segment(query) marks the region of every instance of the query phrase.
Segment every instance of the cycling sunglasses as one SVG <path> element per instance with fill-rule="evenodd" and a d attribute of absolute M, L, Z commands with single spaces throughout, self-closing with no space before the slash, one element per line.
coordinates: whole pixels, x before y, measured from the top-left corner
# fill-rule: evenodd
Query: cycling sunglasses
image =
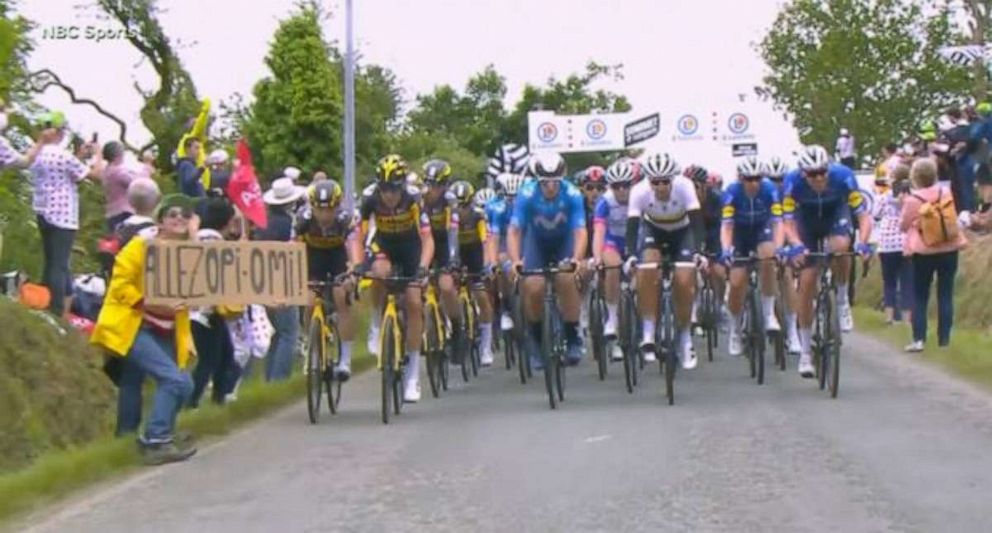
<path fill-rule="evenodd" d="M 652 186 L 665 185 L 669 185 L 673 182 L 671 178 L 650 178 L 649 181 Z"/>
<path fill-rule="evenodd" d="M 391 182 L 383 182 L 378 184 L 379 190 L 383 192 L 398 192 L 403 188 L 404 184 Z"/>
<path fill-rule="evenodd" d="M 631 188 L 632 184 L 628 182 L 623 182 L 619 183 L 614 183 L 610 185 L 610 188 L 614 190 L 618 190 L 629 189 Z"/>
<path fill-rule="evenodd" d="M 602 184 L 588 184 L 584 186 L 584 190 L 588 192 L 598 191 L 599 192 L 605 192 L 606 186 Z"/>
<path fill-rule="evenodd" d="M 746 182 L 757 182 L 761 180 L 763 176 L 741 176 L 741 179 Z"/>
<path fill-rule="evenodd" d="M 805 172 L 805 177 L 810 178 L 824 178 L 827 174 L 826 168 L 821 170 L 810 170 Z"/>

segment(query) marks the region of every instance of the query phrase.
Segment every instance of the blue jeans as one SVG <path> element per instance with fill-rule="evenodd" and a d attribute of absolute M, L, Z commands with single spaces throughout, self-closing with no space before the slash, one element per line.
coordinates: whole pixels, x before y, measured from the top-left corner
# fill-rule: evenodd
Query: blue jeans
<path fill-rule="evenodd" d="M 912 278 L 912 264 L 910 259 L 904 256 L 902 252 L 886 252 L 878 254 L 881 262 L 883 282 L 883 297 L 884 307 L 894 309 L 894 320 L 901 320 L 902 311 L 908 311 L 913 309 L 913 303 L 912 293 L 913 289 Z"/>
<path fill-rule="evenodd" d="M 171 442 L 178 412 L 192 394 L 193 384 L 189 374 L 180 370 L 176 362 L 176 353 L 174 339 L 171 335 L 163 336 L 154 333 L 143 327 L 139 332 L 127 357 L 139 370 L 153 378 L 157 384 L 149 419 L 146 424 L 143 442 L 147 444 L 157 444 Z M 127 388 L 129 393 L 133 392 L 132 388 Z M 140 396 L 140 385 L 137 392 Z M 122 387 L 122 395 L 126 388 Z"/>
<path fill-rule="evenodd" d="M 118 386 L 118 397 L 116 435 L 120 436 L 137 432 L 140 426 L 142 411 L 142 388 L 145 377 L 144 371 L 129 357 L 123 357 L 122 362 L 122 369 Z"/>
<path fill-rule="evenodd" d="M 51 296 L 49 309 L 53 314 L 60 316 L 64 313 L 65 299 L 71 293 L 72 285 L 70 266 L 71 255 L 76 231 L 57 227 L 47 222 L 44 217 L 37 215 L 37 222 L 42 241 L 44 262 L 42 279 L 45 286 L 49 289 Z"/>
<path fill-rule="evenodd" d="M 280 307 L 266 307 L 267 314 L 275 331 L 271 341 L 269 350 L 266 357 L 265 381 L 275 381 L 288 379 L 292 372 L 292 368 L 296 351 L 300 325 L 299 320 L 299 309 L 294 306 L 284 306 Z"/>
<path fill-rule="evenodd" d="M 954 313 L 953 300 L 953 289 L 958 261 L 958 251 L 929 255 L 916 255 L 912 256 L 914 295 L 914 307 L 912 318 L 913 340 L 925 342 L 927 333 L 927 310 L 931 285 L 935 274 L 937 279 L 938 346 L 948 346 Z"/>

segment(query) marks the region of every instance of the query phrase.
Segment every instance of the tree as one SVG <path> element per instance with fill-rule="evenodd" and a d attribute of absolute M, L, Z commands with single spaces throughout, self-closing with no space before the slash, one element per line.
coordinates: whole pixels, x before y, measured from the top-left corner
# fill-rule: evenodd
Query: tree
<path fill-rule="evenodd" d="M 874 154 L 886 143 L 903 138 L 923 119 L 959 100 L 969 89 L 967 71 L 942 60 L 937 53 L 938 48 L 959 39 L 946 6 L 925 0 L 796 0 L 782 10 L 758 48 L 770 71 L 759 91 L 773 98 L 777 106 L 790 114 L 803 142 L 830 145 L 840 127 L 849 128 L 858 139 L 861 155 Z"/>
<path fill-rule="evenodd" d="M 158 20 L 159 9 L 155 0 L 98 0 L 98 5 L 127 30 L 126 38 L 142 55 L 149 62 L 159 79 L 158 89 L 146 91 L 135 82 L 134 86 L 146 101 L 139 113 L 143 123 L 154 139 L 142 149 L 155 145 L 158 149 L 158 168 L 171 168 L 171 157 L 187 127 L 187 122 L 199 112 L 200 104 L 193 81 L 181 62 Z"/>
<path fill-rule="evenodd" d="M 329 57 L 331 49 L 324 40 L 319 21 L 321 15 L 311 6 L 301 6 L 299 12 L 280 23 L 265 62 L 272 75 L 260 81 L 253 88 L 254 101 L 243 118 L 242 130 L 246 135 L 252 147 L 256 165 L 264 175 L 273 175 L 278 169 L 291 165 L 308 170 L 320 168 L 340 168 L 342 153 L 342 89 L 338 75 Z"/>
<path fill-rule="evenodd" d="M 401 154 L 408 162 L 413 170 L 419 174 L 423 164 L 428 160 L 437 158 L 447 161 L 452 167 L 455 179 L 466 179 L 475 183 L 478 187 L 482 183 L 479 177 L 485 166 L 485 158 L 481 155 L 472 152 L 454 138 L 444 135 L 434 135 L 422 132 L 407 132 L 395 136 L 388 152 Z"/>
<path fill-rule="evenodd" d="M 26 102 L 29 98 L 29 89 L 27 85 L 27 79 L 26 58 L 33 49 L 33 43 L 29 37 L 29 32 L 32 26 L 28 20 L 21 16 L 14 16 L 15 1 L 9 0 L 0 0 L 0 102 Z"/>

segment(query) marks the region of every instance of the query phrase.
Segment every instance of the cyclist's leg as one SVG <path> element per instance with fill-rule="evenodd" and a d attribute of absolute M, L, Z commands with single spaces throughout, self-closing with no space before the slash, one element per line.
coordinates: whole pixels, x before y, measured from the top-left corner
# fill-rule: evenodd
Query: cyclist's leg
<path fill-rule="evenodd" d="M 762 294 L 762 306 L 765 319 L 764 322 L 766 331 L 779 331 L 781 327 L 775 314 L 775 303 L 777 287 L 776 276 L 776 267 L 775 262 L 771 260 L 775 255 L 775 245 L 770 241 L 764 241 L 757 246 L 757 256 L 763 260 L 760 264 L 760 286 Z"/>
<path fill-rule="evenodd" d="M 741 321 L 748 279 L 746 266 L 740 265 L 730 269 L 730 285 L 728 301 L 728 309 L 730 316 L 730 327 L 729 352 L 731 356 L 740 356 L 743 352 L 741 337 Z"/>
<path fill-rule="evenodd" d="M 569 363 L 575 364 L 581 359 L 583 344 L 582 339 L 579 334 L 579 325 L 583 299 L 577 284 L 577 277 L 571 273 L 557 275 L 555 280 L 559 306 L 565 338 L 566 338 Z M 574 249 L 574 236 L 573 232 L 568 232 L 567 237 L 557 242 L 557 250 L 553 250 L 555 262 L 559 262 L 572 258 Z"/>
<path fill-rule="evenodd" d="M 853 319 L 849 299 L 849 287 L 852 264 L 854 257 L 834 257 L 830 266 L 836 286 L 837 302 L 837 311 L 840 319 L 841 331 L 848 332 L 853 330 Z M 832 252 L 848 252 L 851 247 L 851 225 L 850 210 L 845 203 L 837 216 L 830 233 L 829 245 Z"/>
<path fill-rule="evenodd" d="M 457 330 L 460 326 L 462 320 L 460 307 L 458 304 L 458 299 L 457 288 L 453 278 L 450 274 L 442 274 L 438 276 L 438 289 L 441 309 L 445 315 L 452 323 L 453 329 Z"/>
<path fill-rule="evenodd" d="M 651 361 L 655 360 L 654 346 L 655 328 L 658 310 L 658 295 L 661 289 L 660 284 L 660 268 L 656 269 L 638 269 L 637 274 L 637 288 L 638 306 L 642 321 L 642 339 L 640 344 L 646 360 Z M 642 224 L 638 249 L 640 254 L 640 261 L 646 263 L 656 263 L 661 261 L 660 243 L 656 241 L 653 230 Z"/>
<path fill-rule="evenodd" d="M 612 268 L 605 272 L 604 281 L 604 293 L 607 310 L 606 322 L 604 332 L 607 337 L 611 337 L 616 335 L 618 319 L 618 309 L 620 289 L 620 281 L 621 271 L 617 267 L 622 264 L 622 259 L 617 248 L 607 243 L 603 253 L 603 261 L 604 265 Z"/>
<path fill-rule="evenodd" d="M 354 327 L 351 308 L 348 295 L 352 289 L 352 282 L 348 281 L 347 286 L 335 287 L 333 293 L 334 306 L 337 311 L 336 323 L 339 337 L 341 356 L 335 372 L 345 379 L 350 376 L 350 365 L 353 347 L 354 333 Z M 335 277 L 344 273 L 347 268 L 347 259 L 344 249 L 329 256 L 327 262 L 330 278 Z"/>
<path fill-rule="evenodd" d="M 513 290 L 510 278 L 510 271 L 511 265 L 509 257 L 506 253 L 500 253 L 498 258 L 497 285 L 499 291 L 501 307 L 500 311 L 501 315 L 501 329 L 505 330 L 509 330 L 513 328 L 512 310 L 512 294 Z"/>
<path fill-rule="evenodd" d="M 530 334 L 525 336 L 525 345 L 532 368 L 536 370 L 543 369 L 543 362 L 540 351 L 542 321 L 544 309 L 543 298 L 545 287 L 544 278 L 537 276 L 531 276 L 522 280 L 521 294 L 524 317 L 528 324 Z M 547 265 L 549 256 L 545 256 L 545 250 L 542 245 L 534 235 L 534 231 L 525 231 L 523 239 L 523 263 L 525 269 L 536 269 Z"/>
<path fill-rule="evenodd" d="M 480 361 L 483 366 L 490 366 L 493 360 L 492 343 L 492 305 L 488 288 L 484 285 L 472 287 L 473 298 L 479 307 L 480 343 Z M 481 245 L 461 248 L 461 256 L 463 263 L 469 273 L 475 275 L 481 274 L 484 267 L 484 259 L 483 250 Z"/>
<path fill-rule="evenodd" d="M 683 368 L 691 369 L 697 366 L 691 338 L 691 314 L 696 292 L 696 271 L 693 255 L 694 245 L 691 230 L 687 228 L 670 234 L 669 249 L 674 256 L 673 293 L 675 317 Z"/>
<path fill-rule="evenodd" d="M 367 347 L 369 354 L 378 355 L 379 349 L 379 335 L 382 312 L 385 302 L 386 294 L 384 285 L 374 280 L 369 289 L 371 309 L 370 310 L 370 325 L 367 337 Z M 369 269 L 373 277 L 388 277 L 391 273 L 392 267 L 392 263 L 386 254 L 380 253 L 375 256 Z"/>

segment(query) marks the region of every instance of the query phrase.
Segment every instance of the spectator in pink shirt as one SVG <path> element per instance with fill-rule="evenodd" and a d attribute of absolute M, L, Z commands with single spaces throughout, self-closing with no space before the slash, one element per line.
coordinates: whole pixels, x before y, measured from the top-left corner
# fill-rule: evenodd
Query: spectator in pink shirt
<path fill-rule="evenodd" d="M 913 342 L 906 347 L 907 352 L 923 352 L 927 331 L 927 311 L 930 289 L 935 275 L 937 280 L 938 346 L 944 347 L 948 345 L 953 319 L 953 288 L 958 262 L 959 251 L 967 245 L 964 231 L 959 231 L 955 239 L 932 246 L 926 244 L 920 233 L 920 207 L 927 202 L 935 202 L 952 194 L 948 188 L 937 181 L 937 164 L 930 158 L 921 158 L 914 162 L 911 169 L 911 180 L 915 189 L 903 200 L 900 229 L 907 233 L 905 252 L 911 259 L 913 268 L 914 306 L 912 318 Z"/>
<path fill-rule="evenodd" d="M 107 164 L 100 177 L 105 193 L 105 216 L 109 232 L 114 232 L 119 224 L 134 214 L 127 197 L 128 187 L 133 180 L 139 177 L 147 177 L 145 167 L 132 166 L 125 164 L 125 148 L 119 141 L 112 141 L 105 144 L 102 151 L 103 158 Z"/>

